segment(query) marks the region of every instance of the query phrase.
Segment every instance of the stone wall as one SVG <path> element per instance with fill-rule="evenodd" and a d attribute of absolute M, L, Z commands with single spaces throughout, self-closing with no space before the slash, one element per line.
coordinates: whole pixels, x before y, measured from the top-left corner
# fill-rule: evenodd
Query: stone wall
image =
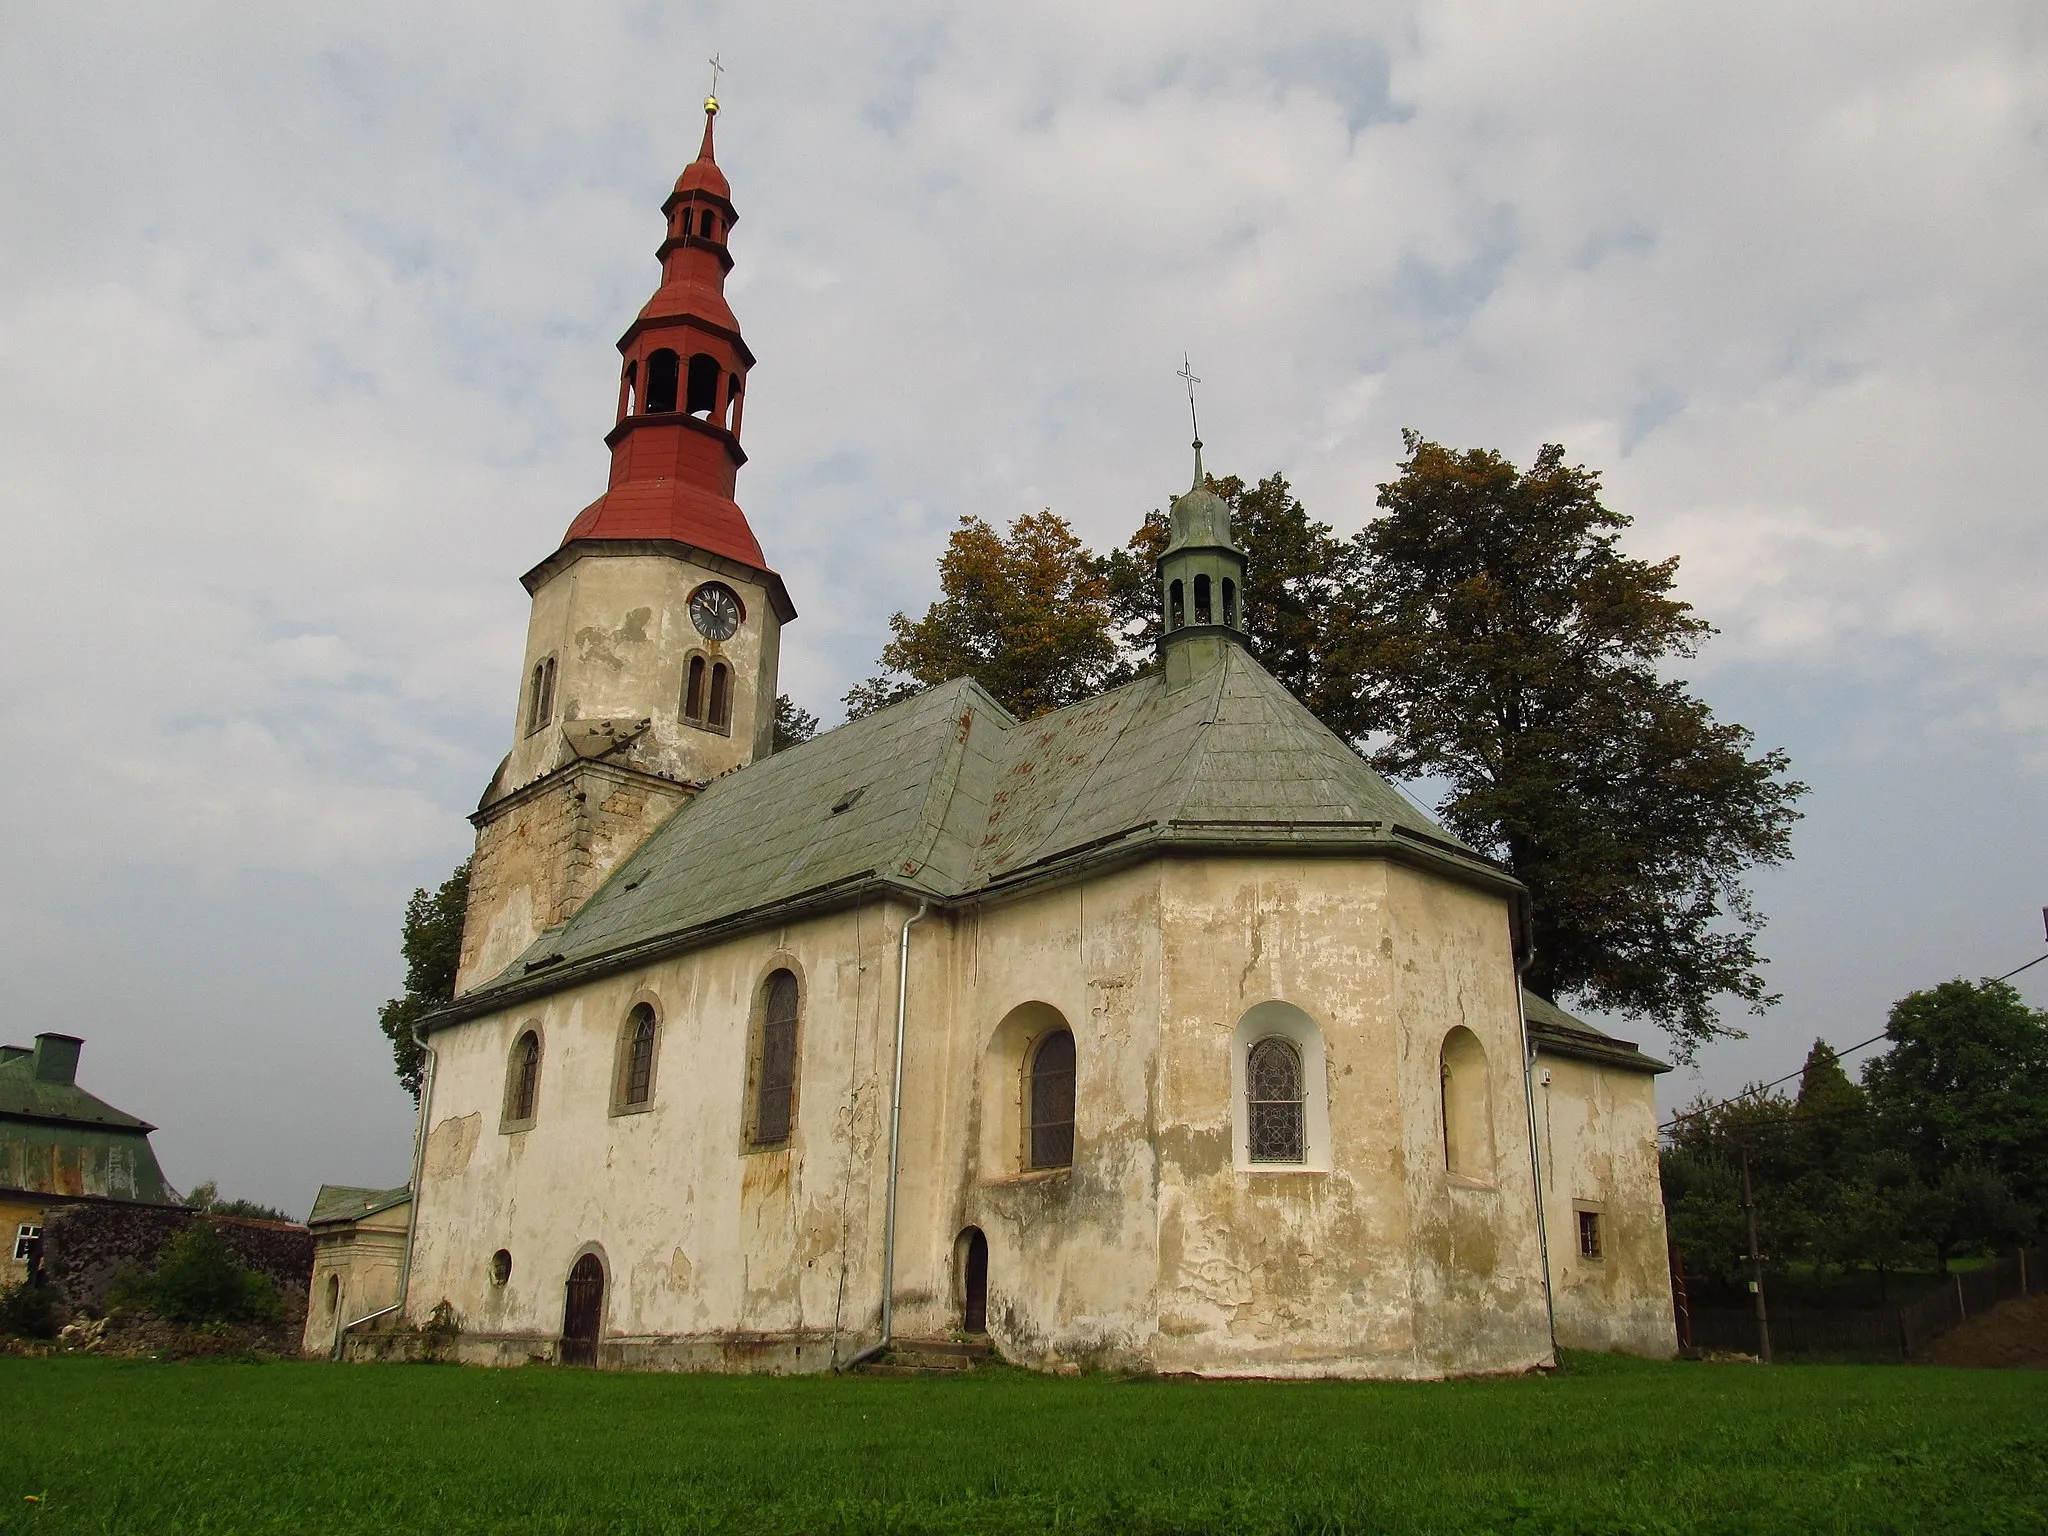
<path fill-rule="evenodd" d="M 196 1220 L 210 1221 L 238 1261 L 273 1281 L 289 1318 L 302 1318 L 312 1266 L 312 1239 L 304 1227 L 244 1218 L 203 1215 L 183 1208 L 96 1201 L 50 1210 L 44 1222 L 40 1271 L 43 1282 L 56 1288 L 64 1304 L 75 1311 L 101 1313 L 113 1275 L 126 1264 L 148 1269 L 166 1243 Z"/>

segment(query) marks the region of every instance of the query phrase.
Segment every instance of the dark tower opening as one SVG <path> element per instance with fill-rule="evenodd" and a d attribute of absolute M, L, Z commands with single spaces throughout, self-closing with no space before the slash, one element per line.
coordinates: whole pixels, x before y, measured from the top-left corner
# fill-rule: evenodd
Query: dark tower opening
<path fill-rule="evenodd" d="M 1212 623 L 1211 580 L 1207 574 L 1198 574 L 1195 579 L 1194 622 L 1199 625 L 1206 625 Z"/>
<path fill-rule="evenodd" d="M 708 354 L 699 353 L 691 356 L 688 368 L 686 410 L 689 414 L 710 413 L 715 410 L 721 369 L 717 359 Z"/>
<path fill-rule="evenodd" d="M 648 358 L 646 408 L 648 413 L 663 413 L 676 411 L 680 369 L 679 355 L 671 349 L 663 348 L 655 351 Z"/>

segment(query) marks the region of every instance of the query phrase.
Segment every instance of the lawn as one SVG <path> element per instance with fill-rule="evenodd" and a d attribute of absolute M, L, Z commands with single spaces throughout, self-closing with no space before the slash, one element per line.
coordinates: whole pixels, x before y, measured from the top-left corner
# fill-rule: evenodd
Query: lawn
<path fill-rule="evenodd" d="M 1057 1380 L 1000 1369 L 961 1379 L 785 1379 L 323 1364 L 166 1364 L 66 1358 L 0 1360 L 0 1532 L 927 1532 L 2035 1532 L 2048 1530 L 2048 1374 L 1910 1368 L 1667 1364 L 1576 1357 L 1556 1376 L 1409 1385 Z"/>

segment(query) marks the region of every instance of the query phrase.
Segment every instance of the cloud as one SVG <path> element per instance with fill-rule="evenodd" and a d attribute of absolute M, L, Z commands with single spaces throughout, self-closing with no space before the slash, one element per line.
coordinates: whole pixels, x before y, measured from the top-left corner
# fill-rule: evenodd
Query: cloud
<path fill-rule="evenodd" d="M 1684 589 L 1723 630 L 1698 674 L 1716 701 L 1824 767 L 1839 743 L 1928 764 L 1959 747 L 2026 776 L 2048 764 L 2037 443 L 2048 439 L 2043 132 L 2048 48 L 2036 8 L 2017 3 L 1657 9 L 1607 4 L 1050 4 L 1025 10 L 912 0 L 861 7 L 15 7 L 0 76 L 7 228 L 0 236 L 0 511 L 14 582 L 0 613 L 0 717 L 8 734 L 0 905 L 44 913 L 145 860 L 176 887 L 277 878 L 332 885 L 338 965 L 360 981 L 306 1028 L 360 1034 L 395 973 L 388 932 L 406 889 L 444 873 L 511 727 L 525 598 L 515 582 L 602 485 L 620 331 L 652 285 L 659 202 L 696 143 L 704 55 L 727 61 L 719 144 L 741 213 L 731 294 L 755 352 L 740 497 L 803 615 L 785 637 L 785 686 L 824 713 L 875 655 L 890 612 L 929 599 L 935 554 L 957 516 L 1057 508 L 1099 545 L 1118 541 L 1187 474 L 1180 356 L 1193 354 L 1214 467 L 1288 474 L 1317 516 L 1359 527 L 1408 427 L 1523 458 L 1551 439 L 1602 470 L 1643 554 L 1683 556 Z M 32 946 L 0 954 L 30 997 L 56 986 Z M 90 814 L 51 818 L 42 789 L 54 771 Z M 1855 963 L 1847 926 L 1803 940 Z M 371 1035 L 357 1092 L 382 1081 Z"/>

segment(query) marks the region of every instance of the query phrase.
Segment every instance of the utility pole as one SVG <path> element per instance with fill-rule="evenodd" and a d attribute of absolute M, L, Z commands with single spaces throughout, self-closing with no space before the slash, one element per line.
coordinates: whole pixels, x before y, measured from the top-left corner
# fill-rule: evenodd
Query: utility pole
<path fill-rule="evenodd" d="M 1752 1275 L 1750 1288 L 1754 1296 L 1759 1345 L 1759 1357 L 1762 1363 L 1772 1363 L 1772 1355 L 1752 1192 L 1747 1143 L 1741 1145 L 1742 1203 L 1746 1221 Z"/>

